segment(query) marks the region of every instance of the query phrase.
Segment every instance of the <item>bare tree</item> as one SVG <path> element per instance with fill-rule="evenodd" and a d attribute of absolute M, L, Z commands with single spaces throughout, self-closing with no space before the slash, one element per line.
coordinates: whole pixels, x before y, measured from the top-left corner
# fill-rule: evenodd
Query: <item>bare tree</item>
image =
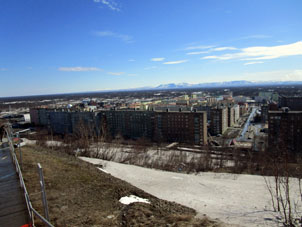
<path fill-rule="evenodd" d="M 280 213 L 283 219 L 283 224 L 286 226 L 295 226 L 298 218 L 301 222 L 301 217 L 296 217 L 300 213 L 296 210 L 299 206 L 298 203 L 302 204 L 301 185 L 301 178 L 294 178 L 296 174 L 294 169 L 290 167 L 293 159 L 291 154 L 285 146 L 280 145 L 279 149 L 267 155 L 267 161 L 266 166 L 269 171 L 263 174 L 272 173 L 272 178 L 264 176 L 265 183 L 271 198 L 273 210 Z M 301 198 L 297 199 L 292 189 L 293 182 L 297 181 L 298 181 L 300 192 Z"/>

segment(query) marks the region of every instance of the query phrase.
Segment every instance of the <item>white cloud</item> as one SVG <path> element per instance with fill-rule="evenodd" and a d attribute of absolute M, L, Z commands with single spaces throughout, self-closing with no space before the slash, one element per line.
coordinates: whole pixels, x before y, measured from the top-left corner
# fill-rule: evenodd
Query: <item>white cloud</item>
<path fill-rule="evenodd" d="M 116 2 L 112 0 L 92 0 L 96 3 L 100 3 L 106 6 L 110 9 L 114 11 L 120 11 L 120 8 Z"/>
<path fill-rule="evenodd" d="M 211 51 L 199 51 L 197 52 L 193 52 L 185 53 L 188 55 L 197 55 L 209 53 Z"/>
<path fill-rule="evenodd" d="M 137 76 L 137 74 L 131 73 L 126 75 L 130 76 Z"/>
<path fill-rule="evenodd" d="M 198 51 L 186 53 L 188 55 L 197 55 L 209 53 L 214 51 L 218 51 L 233 50 L 237 50 L 237 48 L 233 47 L 221 47 L 211 48 L 214 46 L 198 46 L 201 47 L 207 47 L 207 50 L 202 51 Z M 198 48 L 196 47 L 189 47 L 192 48 Z"/>
<path fill-rule="evenodd" d="M 293 70 L 281 70 L 256 72 L 250 73 L 246 73 L 235 75 L 233 75 L 233 80 L 244 80 L 263 81 L 302 81 L 302 69 L 297 69 Z"/>
<path fill-rule="evenodd" d="M 98 31 L 94 33 L 96 34 L 95 35 L 102 37 L 113 37 L 121 40 L 127 43 L 131 43 L 134 42 L 133 37 L 129 35 L 115 33 L 111 31 Z"/>
<path fill-rule="evenodd" d="M 166 58 L 152 58 L 149 60 L 156 62 L 162 61 Z"/>
<path fill-rule="evenodd" d="M 170 64 L 168 65 L 173 64 L 179 64 L 187 62 L 189 60 L 178 60 L 180 61 L 175 61 L 165 62 L 162 64 Z"/>
<path fill-rule="evenodd" d="M 95 67 L 59 67 L 58 70 L 61 71 L 76 72 L 91 71 L 99 71 L 102 69 Z"/>
<path fill-rule="evenodd" d="M 201 45 L 199 46 L 191 46 L 184 49 L 187 50 L 201 50 L 213 48 L 215 46 L 209 46 L 211 45 L 205 46 L 206 45 Z"/>
<path fill-rule="evenodd" d="M 246 65 L 258 64 L 265 63 L 261 61 L 256 61 L 254 62 L 247 62 L 243 64 Z"/>
<path fill-rule="evenodd" d="M 214 55 L 202 57 L 201 59 L 214 59 L 223 60 L 227 60 L 231 59 L 231 58 L 230 54 L 226 54 L 222 56 L 216 56 Z"/>
<path fill-rule="evenodd" d="M 216 51 L 232 50 L 237 50 L 237 48 L 233 47 L 217 47 L 219 48 L 214 48 L 211 50 Z"/>
<path fill-rule="evenodd" d="M 135 62 L 137 60 L 133 59 L 130 59 L 127 61 L 131 62 Z"/>
<path fill-rule="evenodd" d="M 240 51 L 236 53 L 229 54 L 225 54 L 218 56 L 212 55 L 214 56 L 208 56 L 201 58 L 204 59 L 209 59 L 226 60 L 235 59 L 251 61 L 265 60 L 270 59 L 274 59 L 283 57 L 290 56 L 302 55 L 302 41 L 298 41 L 298 42 L 290 44 L 284 45 L 265 47 L 267 46 L 259 46 L 251 47 L 240 49 Z"/>
<path fill-rule="evenodd" d="M 108 72 L 109 75 L 118 76 L 122 75 L 125 73 L 123 72 Z"/>
<path fill-rule="evenodd" d="M 282 79 L 282 80 L 287 81 L 302 81 L 302 70 L 293 70 L 295 71 L 287 72 L 285 75 Z"/>

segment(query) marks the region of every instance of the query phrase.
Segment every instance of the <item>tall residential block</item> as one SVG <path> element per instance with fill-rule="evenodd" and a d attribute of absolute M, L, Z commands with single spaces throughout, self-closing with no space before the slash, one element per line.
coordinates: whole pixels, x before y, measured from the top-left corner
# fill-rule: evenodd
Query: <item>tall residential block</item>
<path fill-rule="evenodd" d="M 302 111 L 302 96 L 280 96 L 279 99 L 279 107 L 287 107 L 292 111 Z"/>
<path fill-rule="evenodd" d="M 180 109 L 177 111 L 157 111 L 123 110 L 106 110 L 94 112 L 90 111 L 73 111 L 69 109 L 32 109 L 30 113 L 32 115 L 36 125 L 45 126 L 54 133 L 61 134 L 65 134 L 74 133 L 78 134 L 85 133 L 91 135 L 103 134 L 108 138 L 116 138 L 120 136 L 127 139 L 134 139 L 145 138 L 157 142 L 176 142 L 203 145 L 207 145 L 207 113 L 204 111 L 183 111 Z"/>
<path fill-rule="evenodd" d="M 226 130 L 228 127 L 228 108 L 224 107 L 220 107 L 222 108 L 213 108 L 211 111 L 211 116 L 210 131 L 212 135 L 214 135 L 223 134 Z"/>
<path fill-rule="evenodd" d="M 200 145 L 207 145 L 207 115 L 205 111 L 199 112 L 200 111 L 192 112 L 171 112 L 168 111 L 164 112 L 154 112 L 154 140 L 158 142 L 176 142 L 193 144 Z"/>
<path fill-rule="evenodd" d="M 268 119 L 269 127 L 268 140 L 269 150 L 274 151 L 280 151 L 285 150 L 296 153 L 302 153 L 302 111 L 291 111 L 287 108 L 283 108 L 282 110 L 274 111 L 268 111 Z"/>
<path fill-rule="evenodd" d="M 122 136 L 129 139 L 136 139 L 142 137 L 152 139 L 153 135 L 153 111 L 145 111 L 123 110 L 108 110 L 100 111 L 98 115 L 106 124 L 107 129 L 113 139 L 117 136 Z"/>
<path fill-rule="evenodd" d="M 235 104 L 233 108 L 234 108 L 234 123 L 237 123 L 240 117 L 240 108 L 238 104 Z"/>
<path fill-rule="evenodd" d="M 269 109 L 268 104 L 262 104 L 261 107 L 261 121 L 262 123 L 266 123 L 268 120 L 268 111 Z"/>
<path fill-rule="evenodd" d="M 50 132 L 58 134 L 68 134 L 77 132 L 82 134 L 84 130 L 91 135 L 100 133 L 99 122 L 95 112 L 87 111 L 75 111 L 68 109 L 62 108 L 58 109 L 36 108 L 34 109 L 30 109 L 30 115 L 33 120 L 33 124 L 37 126 L 42 126 L 46 127 Z"/>
<path fill-rule="evenodd" d="M 235 116 L 235 111 L 233 106 L 231 105 L 230 105 L 227 107 L 228 111 L 228 127 L 232 127 L 234 125 L 235 121 L 235 117 L 234 114 Z"/>

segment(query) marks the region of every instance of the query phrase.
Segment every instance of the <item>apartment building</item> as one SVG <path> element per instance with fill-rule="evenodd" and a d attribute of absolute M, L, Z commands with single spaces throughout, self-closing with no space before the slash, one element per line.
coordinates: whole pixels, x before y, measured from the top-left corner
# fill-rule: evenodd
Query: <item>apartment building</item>
<path fill-rule="evenodd" d="M 266 123 L 268 120 L 268 111 L 269 109 L 268 104 L 262 104 L 261 107 L 261 121 L 262 123 Z"/>
<path fill-rule="evenodd" d="M 230 104 L 227 108 L 228 112 L 228 127 L 232 127 L 234 125 L 235 121 L 235 111 L 233 106 L 231 105 Z"/>
<path fill-rule="evenodd" d="M 211 109 L 211 116 L 210 131 L 212 135 L 214 135 L 223 134 L 226 130 L 228 127 L 228 108 L 224 107 L 219 107 Z"/>
<path fill-rule="evenodd" d="M 269 149 L 272 151 L 276 151 L 285 150 L 296 153 L 302 153 L 302 142 L 301 144 L 302 136 L 302 111 L 291 111 L 285 107 L 280 110 L 274 111 L 268 111 L 268 121 L 269 125 L 268 140 Z"/>
<path fill-rule="evenodd" d="M 86 111 L 75 111 L 70 109 L 64 108 L 57 109 L 39 108 L 30 109 L 30 114 L 33 124 L 37 126 L 42 126 L 46 127 L 51 133 L 60 134 L 68 134 L 78 132 L 85 129 L 90 134 L 96 134 L 100 133 L 99 120 L 96 116 L 97 114 L 96 112 Z"/>
<path fill-rule="evenodd" d="M 203 145 L 207 145 L 207 116 L 206 112 L 194 111 L 183 111 L 179 108 L 178 111 L 156 111 L 122 110 L 104 110 L 96 112 L 74 111 L 67 109 L 32 109 L 31 112 L 36 125 L 45 126 L 53 133 L 61 134 L 76 133 L 88 132 L 92 135 L 102 134 L 110 135 L 111 138 L 115 138 L 119 136 L 128 139 L 146 138 L 158 142 L 176 142 Z"/>
<path fill-rule="evenodd" d="M 268 141 L 269 149 L 272 151 L 285 150 L 296 153 L 302 153 L 302 97 L 292 97 L 280 96 L 279 99 L 279 109 L 276 104 L 270 104 L 268 107 L 268 123 L 269 123 Z"/>
<path fill-rule="evenodd" d="M 167 111 L 165 112 L 154 112 L 154 140 L 158 142 L 176 142 L 193 144 L 200 145 L 207 145 L 207 116 L 206 112 L 200 112 L 196 111 L 190 112 L 189 111 L 185 112 L 171 112 Z"/>
<path fill-rule="evenodd" d="M 106 125 L 108 132 L 111 136 L 113 138 L 120 136 L 130 139 L 135 139 L 143 137 L 150 139 L 154 138 L 153 137 L 153 120 L 154 116 L 153 111 L 118 110 L 105 110 L 98 113 L 99 122 L 103 121 Z"/>
<path fill-rule="evenodd" d="M 301 111 L 302 109 L 302 96 L 280 96 L 279 99 L 279 107 L 287 107 L 292 111 Z"/>
<path fill-rule="evenodd" d="M 238 104 L 236 104 L 233 106 L 234 110 L 234 123 L 237 123 L 240 117 L 240 108 Z"/>

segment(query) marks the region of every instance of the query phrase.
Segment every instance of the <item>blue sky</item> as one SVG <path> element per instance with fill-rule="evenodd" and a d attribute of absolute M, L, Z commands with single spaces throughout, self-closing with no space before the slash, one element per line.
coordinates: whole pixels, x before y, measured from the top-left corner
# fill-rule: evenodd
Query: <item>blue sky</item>
<path fill-rule="evenodd" d="M 153 86 L 166 83 L 196 83 L 239 80 L 302 80 L 302 0 L 284 0 L 171 0 L 0 0 L 0 75 L 1 83 L 0 96 L 12 96 L 92 91 Z"/>

